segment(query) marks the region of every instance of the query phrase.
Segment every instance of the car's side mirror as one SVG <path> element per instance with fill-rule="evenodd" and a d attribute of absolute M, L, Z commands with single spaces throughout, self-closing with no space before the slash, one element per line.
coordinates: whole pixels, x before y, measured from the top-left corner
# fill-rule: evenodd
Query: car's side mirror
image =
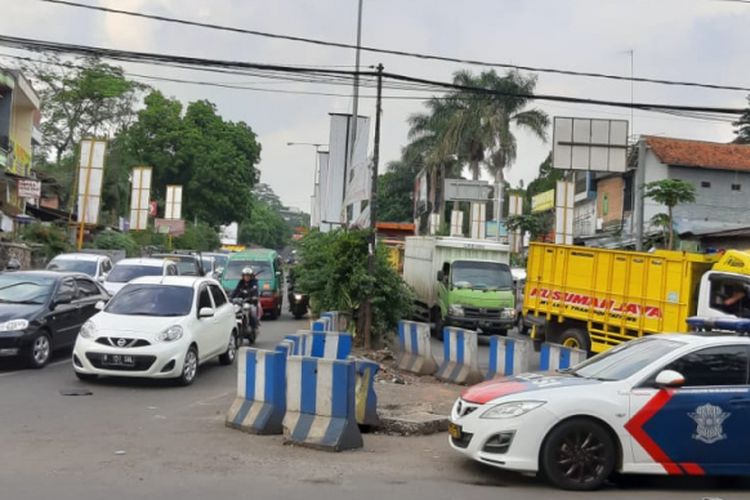
<path fill-rule="evenodd" d="M 210 318 L 214 316 L 214 311 L 212 308 L 208 307 L 204 307 L 199 310 L 199 312 L 198 317 L 201 319 L 206 318 Z"/>
<path fill-rule="evenodd" d="M 72 302 L 74 298 L 74 292 L 65 292 L 57 294 L 54 300 L 54 304 L 55 306 L 59 305 L 68 304 Z"/>
<path fill-rule="evenodd" d="M 98 281 L 101 283 L 103 283 L 106 279 L 108 275 L 108 273 L 103 273 L 98 277 Z"/>
<path fill-rule="evenodd" d="M 685 379 L 683 375 L 676 371 L 672 370 L 663 370 L 656 375 L 655 384 L 660 387 L 672 388 L 676 387 L 680 387 L 684 385 Z"/>
<path fill-rule="evenodd" d="M 95 305 L 95 309 L 101 311 L 105 308 L 106 304 L 106 302 L 102 300 L 98 301 L 97 301 Z"/>
<path fill-rule="evenodd" d="M 437 273 L 437 281 L 439 282 L 443 282 L 444 280 L 444 274 L 442 270 L 438 270 Z"/>

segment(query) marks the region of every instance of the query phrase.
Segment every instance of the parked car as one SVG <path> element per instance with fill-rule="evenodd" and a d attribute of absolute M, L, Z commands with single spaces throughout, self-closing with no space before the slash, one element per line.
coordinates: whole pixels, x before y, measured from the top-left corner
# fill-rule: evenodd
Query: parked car
<path fill-rule="evenodd" d="M 95 305 L 100 301 L 107 298 L 107 294 L 101 286 L 90 277 L 82 273 L 44 271 L 0 272 L 0 356 L 22 357 L 31 368 L 41 368 L 47 364 L 53 351 L 72 346 L 83 323 L 97 312 Z"/>
<path fill-rule="evenodd" d="M 152 258 L 165 259 L 173 261 L 177 267 L 179 275 L 200 277 L 205 275 L 200 255 L 192 253 L 183 253 L 175 252 L 173 253 L 156 253 L 151 255 Z"/>
<path fill-rule="evenodd" d="M 217 282 L 208 278 L 181 276 L 139 278 L 128 284 L 105 305 L 98 304 L 103 310 L 83 325 L 73 353 L 73 365 L 78 378 L 86 380 L 102 375 L 175 379 L 182 385 L 192 384 L 199 365 L 217 357 L 221 364 L 228 365 L 234 362 L 237 346 L 237 334 L 234 308 Z"/>
<path fill-rule="evenodd" d="M 539 474 L 557 487 L 575 490 L 591 490 L 599 487 L 614 473 L 689 475 L 750 475 L 750 430 L 747 424 L 750 419 L 750 360 L 750 337 L 715 334 L 658 334 L 621 344 L 570 369 L 555 372 L 527 373 L 486 382 L 466 389 L 454 404 L 449 430 L 451 447 L 481 463 L 499 468 Z"/>
<path fill-rule="evenodd" d="M 111 271 L 103 282 L 103 286 L 110 295 L 114 295 L 129 282 L 137 278 L 145 276 L 174 276 L 179 274 L 177 266 L 174 262 L 168 260 L 153 258 L 131 258 L 129 259 L 124 259 L 116 263 Z"/>
<path fill-rule="evenodd" d="M 202 253 L 201 258 L 204 270 L 207 275 L 211 274 L 214 278 L 219 279 L 224 269 L 227 265 L 229 258 L 229 254 L 216 252 L 212 253 Z"/>
<path fill-rule="evenodd" d="M 103 281 L 111 270 L 113 266 L 110 256 L 86 253 L 67 253 L 56 256 L 47 264 L 46 269 L 48 270 L 84 273 L 96 280 Z"/>

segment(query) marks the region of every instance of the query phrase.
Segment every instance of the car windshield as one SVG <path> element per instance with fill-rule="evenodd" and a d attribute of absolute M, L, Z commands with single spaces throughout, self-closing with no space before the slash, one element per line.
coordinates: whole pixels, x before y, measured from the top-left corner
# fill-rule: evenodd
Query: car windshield
<path fill-rule="evenodd" d="M 271 268 L 269 262 L 261 261 L 239 260 L 231 260 L 229 263 L 224 275 L 224 279 L 231 280 L 236 280 L 240 279 L 244 268 L 249 267 L 253 269 L 257 278 L 267 278 L 271 277 Z"/>
<path fill-rule="evenodd" d="M 130 284 L 123 288 L 109 303 L 105 309 L 108 313 L 122 315 L 158 316 L 185 316 L 189 314 L 192 307 L 193 289 L 189 287 L 149 284 Z"/>
<path fill-rule="evenodd" d="M 566 371 L 580 377 L 609 381 L 622 380 L 631 376 L 658 359 L 683 345 L 680 341 L 653 337 L 647 337 L 622 344 L 596 356 Z"/>
<path fill-rule="evenodd" d="M 52 291 L 55 280 L 50 277 L 44 277 L 14 273 L 0 275 L 0 303 L 31 304 L 44 304 L 48 299 Z"/>
<path fill-rule="evenodd" d="M 212 257 L 202 257 L 201 261 L 203 269 L 207 272 L 215 270 L 214 269 L 214 265 L 215 259 Z"/>
<path fill-rule="evenodd" d="M 49 263 L 47 267 L 48 270 L 72 272 L 78 272 L 86 274 L 93 277 L 96 275 L 97 269 L 97 261 L 55 258 Z"/>
<path fill-rule="evenodd" d="M 512 276 L 508 265 L 491 262 L 480 262 L 458 261 L 452 264 L 452 285 L 458 288 L 463 288 L 485 290 L 511 289 L 512 285 Z"/>
<path fill-rule="evenodd" d="M 163 270 L 161 266 L 147 265 L 142 265 L 122 264 L 120 265 L 115 265 L 113 269 L 106 278 L 106 281 L 116 283 L 126 283 L 136 278 L 144 276 L 160 276 L 163 274 Z"/>

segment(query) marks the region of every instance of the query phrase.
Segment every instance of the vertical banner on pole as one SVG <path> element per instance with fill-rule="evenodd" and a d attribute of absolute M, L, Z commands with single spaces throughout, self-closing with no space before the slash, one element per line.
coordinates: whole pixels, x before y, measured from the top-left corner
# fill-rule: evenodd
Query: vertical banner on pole
<path fill-rule="evenodd" d="M 463 211 L 457 210 L 453 210 L 451 213 L 451 221 L 450 236 L 463 236 Z"/>
<path fill-rule="evenodd" d="M 485 239 L 486 235 L 486 203 L 471 203 L 470 213 L 471 217 L 470 222 L 471 238 L 476 239 Z"/>
<path fill-rule="evenodd" d="M 94 225 L 98 223 L 103 179 L 104 162 L 107 140 L 85 139 L 80 142 L 80 157 L 78 175 L 78 190 L 77 223 L 86 224 Z"/>
<path fill-rule="evenodd" d="M 132 174 L 132 191 L 131 202 L 130 225 L 130 230 L 145 230 L 148 226 L 148 215 L 150 207 L 149 201 L 152 172 L 152 167 L 133 167 Z"/>
<path fill-rule="evenodd" d="M 509 217 L 523 215 L 523 199 L 521 195 L 513 193 L 509 194 L 509 208 L 508 206 Z M 509 234 L 510 240 L 511 251 L 515 253 L 520 253 L 522 249 L 522 235 L 520 229 L 515 229 Z"/>
<path fill-rule="evenodd" d="M 177 220 L 181 219 L 182 192 L 183 188 L 181 185 L 168 185 L 166 188 L 166 205 L 164 218 L 170 220 Z"/>
<path fill-rule="evenodd" d="M 562 181 L 558 181 L 556 186 L 555 209 L 555 243 L 560 244 L 573 245 L 573 223 L 574 201 L 574 186 L 572 182 Z"/>

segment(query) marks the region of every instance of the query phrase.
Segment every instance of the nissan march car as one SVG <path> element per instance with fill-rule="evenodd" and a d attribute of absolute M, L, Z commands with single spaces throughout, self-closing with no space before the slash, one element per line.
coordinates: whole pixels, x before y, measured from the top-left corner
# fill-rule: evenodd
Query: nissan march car
<path fill-rule="evenodd" d="M 659 334 L 625 343 L 567 370 L 545 373 L 530 373 L 488 381 L 466 389 L 455 403 L 452 410 L 449 442 L 453 449 L 487 465 L 510 470 L 538 473 L 560 488 L 578 490 L 596 489 L 614 473 L 689 475 L 750 475 L 750 338 L 730 335 Z"/>
<path fill-rule="evenodd" d="M 199 365 L 217 357 L 223 365 L 233 364 L 237 347 L 237 334 L 234 308 L 217 282 L 207 278 L 179 276 L 161 277 L 143 277 L 134 280 L 121 289 L 106 305 L 100 302 L 99 307 L 103 310 L 83 325 L 73 351 L 73 365 L 76 375 L 83 380 L 104 376 L 174 379 L 182 385 L 189 385 L 194 381 Z"/>

